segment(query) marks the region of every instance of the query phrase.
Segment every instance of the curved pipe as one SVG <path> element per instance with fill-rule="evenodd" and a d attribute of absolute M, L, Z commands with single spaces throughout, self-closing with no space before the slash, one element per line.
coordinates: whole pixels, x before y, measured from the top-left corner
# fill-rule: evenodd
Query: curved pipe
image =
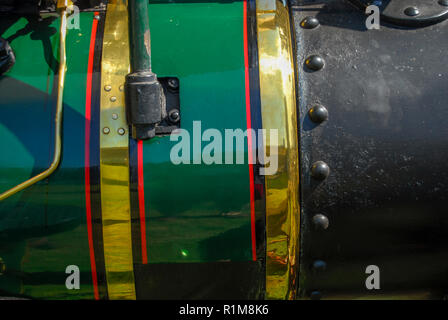
<path fill-rule="evenodd" d="M 0 194 L 0 201 L 1 201 L 13 195 L 50 176 L 58 167 L 60 163 L 62 145 L 61 140 L 62 124 L 63 102 L 63 95 L 65 78 L 66 60 L 66 37 L 67 15 L 67 6 L 64 6 L 61 12 L 60 37 L 59 52 L 60 50 L 59 75 L 57 105 L 55 120 L 55 128 L 54 155 L 53 160 L 48 169 L 18 185 Z"/>

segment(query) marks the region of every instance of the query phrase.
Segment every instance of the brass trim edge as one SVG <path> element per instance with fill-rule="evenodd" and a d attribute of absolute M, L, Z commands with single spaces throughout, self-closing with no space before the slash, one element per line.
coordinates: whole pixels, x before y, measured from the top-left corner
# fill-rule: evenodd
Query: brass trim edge
<path fill-rule="evenodd" d="M 132 249 L 130 199 L 129 166 L 129 134 L 125 111 L 125 99 L 123 87 L 126 75 L 130 72 L 128 15 L 126 0 L 117 0 L 108 2 L 103 40 L 101 84 L 100 127 L 100 173 L 104 255 L 108 295 L 109 299 L 136 299 Z"/>
<path fill-rule="evenodd" d="M 294 299 L 296 295 L 298 275 L 299 231 L 300 220 L 299 197 L 299 172 L 297 122 L 295 83 L 294 58 L 288 8 L 279 0 L 257 0 L 256 5 L 259 63 L 261 104 L 263 128 L 267 130 L 266 144 L 267 152 L 272 158 L 272 153 L 277 152 L 278 158 L 278 169 L 275 174 L 266 176 L 266 233 L 267 237 L 266 250 L 266 299 Z M 278 143 L 269 137 L 269 129 L 278 130 Z"/>
<path fill-rule="evenodd" d="M 67 12 L 72 2 L 68 0 L 58 0 L 58 8 L 61 17 L 60 28 L 59 51 L 60 57 L 58 75 L 58 90 L 56 111 L 55 118 L 55 131 L 54 150 L 54 154 L 52 162 L 46 170 L 16 186 L 0 194 L 0 201 L 4 200 L 9 197 L 17 193 L 50 176 L 59 166 L 61 159 L 61 154 L 62 144 L 61 140 L 62 126 L 63 104 L 63 96 L 65 80 L 66 66 L 66 45 L 67 23 Z"/>

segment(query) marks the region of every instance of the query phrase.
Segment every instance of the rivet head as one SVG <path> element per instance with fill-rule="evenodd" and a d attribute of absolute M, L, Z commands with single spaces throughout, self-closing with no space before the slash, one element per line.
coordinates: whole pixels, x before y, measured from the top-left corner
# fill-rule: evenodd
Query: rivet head
<path fill-rule="evenodd" d="M 322 214 L 317 214 L 313 216 L 312 221 L 315 229 L 318 230 L 326 230 L 329 226 L 329 221 L 328 217 Z"/>
<path fill-rule="evenodd" d="M 110 129 L 108 127 L 104 127 L 103 129 L 103 133 L 105 134 L 109 134 L 110 133 Z"/>
<path fill-rule="evenodd" d="M 409 16 L 414 17 L 412 16 L 416 16 L 420 14 L 420 12 L 418 8 L 413 6 L 414 7 L 409 7 L 404 10 L 404 13 Z"/>
<path fill-rule="evenodd" d="M 311 173 L 312 177 L 319 180 L 323 180 L 327 178 L 328 177 L 330 173 L 330 169 L 328 165 L 325 162 L 321 161 L 317 161 L 312 165 L 311 169 Z"/>
<path fill-rule="evenodd" d="M 328 111 L 324 106 L 320 105 L 315 105 L 309 109 L 308 113 L 311 120 L 316 123 L 321 123 L 327 120 L 329 116 Z"/>
<path fill-rule="evenodd" d="M 310 295 L 311 300 L 320 300 L 322 297 L 322 293 L 319 291 L 312 291 Z"/>
<path fill-rule="evenodd" d="M 448 0 L 439 0 L 439 2 L 438 3 L 443 6 L 448 6 Z"/>
<path fill-rule="evenodd" d="M 94 17 L 95 18 L 93 19 L 100 20 L 100 16 L 99 15 L 95 15 Z"/>
<path fill-rule="evenodd" d="M 110 89 L 113 88 L 109 85 L 106 85 L 104 88 L 104 90 L 108 92 L 112 90 Z"/>
<path fill-rule="evenodd" d="M 114 102 L 118 99 L 114 96 L 112 96 L 111 98 L 110 96 L 110 101 L 113 102 Z"/>
<path fill-rule="evenodd" d="M 119 89 L 121 92 L 124 90 L 124 86 L 122 85 L 121 86 L 120 84 Z"/>
<path fill-rule="evenodd" d="M 326 262 L 321 260 L 316 260 L 315 262 L 314 260 L 312 267 L 314 271 L 319 272 L 325 271 L 327 266 Z"/>
<path fill-rule="evenodd" d="M 301 21 L 300 26 L 305 29 L 311 29 L 316 28 L 320 24 L 318 19 L 314 17 L 310 16 L 308 16 Z"/>
<path fill-rule="evenodd" d="M 171 78 L 168 80 L 168 84 L 170 88 L 174 89 L 178 89 L 179 85 L 179 81 L 175 78 Z"/>
<path fill-rule="evenodd" d="M 324 66 L 324 61 L 322 57 L 318 55 L 312 55 L 305 60 L 305 66 L 311 70 L 316 71 L 321 70 Z"/>
<path fill-rule="evenodd" d="M 168 117 L 169 115 L 169 120 L 174 123 L 175 123 L 179 122 L 180 118 L 180 114 L 178 109 L 174 109 L 170 111 Z"/>
<path fill-rule="evenodd" d="M 118 114 L 117 113 L 113 113 L 112 115 L 112 119 L 115 120 L 119 119 L 118 118 Z"/>
<path fill-rule="evenodd" d="M 124 135 L 125 133 L 125 129 L 121 128 L 120 127 L 117 131 L 119 135 Z"/>

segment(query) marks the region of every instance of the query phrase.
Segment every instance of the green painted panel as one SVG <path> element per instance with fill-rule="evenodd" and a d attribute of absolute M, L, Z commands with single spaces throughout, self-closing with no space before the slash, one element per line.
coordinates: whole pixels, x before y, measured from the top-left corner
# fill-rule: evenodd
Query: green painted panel
<path fill-rule="evenodd" d="M 0 276 L 0 290 L 6 295 L 22 295 L 36 298 L 67 299 L 93 298 L 93 293 L 87 232 L 84 187 L 84 146 L 86 75 L 88 60 L 93 13 L 80 13 L 80 29 L 70 29 L 67 34 L 67 61 L 66 84 L 64 92 L 63 139 L 62 161 L 56 172 L 47 179 L 0 203 L 0 255 L 6 264 L 7 272 Z M 17 58 L 16 65 L 5 75 L 0 78 L 1 97 L 8 97 L 0 102 L 0 134 L 4 137 L 0 142 L 0 150 L 9 150 L 0 156 L 0 187 L 3 191 L 46 169 L 50 164 L 53 154 L 55 99 L 57 95 L 57 80 L 54 76 L 58 66 L 59 19 L 51 18 L 40 23 L 30 22 L 23 18 L 17 21 L 2 21 L 1 26 L 6 30 L 1 36 L 9 40 Z M 81 272 L 81 290 L 68 290 L 65 285 L 65 270 L 68 265 L 77 265 Z"/>
<path fill-rule="evenodd" d="M 249 175 L 247 161 L 242 165 L 171 164 L 170 151 L 175 142 L 171 142 L 168 136 L 144 142 L 144 170 L 147 223 L 148 254 L 150 263 L 177 262 L 234 261 L 251 260 L 251 249 Z M 164 3 L 154 1 L 149 5 L 153 69 L 159 77 L 170 76 L 178 77 L 180 82 L 181 126 L 192 134 L 193 121 L 201 121 L 202 131 L 213 127 L 223 133 L 225 129 L 246 129 L 245 88 L 243 37 L 243 2 L 200 2 L 190 3 L 183 1 Z"/>

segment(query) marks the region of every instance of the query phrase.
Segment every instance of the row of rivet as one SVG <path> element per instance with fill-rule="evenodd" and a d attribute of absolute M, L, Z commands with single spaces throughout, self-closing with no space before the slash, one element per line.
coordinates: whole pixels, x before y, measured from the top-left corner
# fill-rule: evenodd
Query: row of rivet
<path fill-rule="evenodd" d="M 327 120 L 329 116 L 328 111 L 323 105 L 315 105 L 309 108 L 308 114 L 309 118 L 315 123 L 319 124 Z M 311 173 L 312 177 L 318 180 L 324 180 L 330 175 L 330 167 L 323 161 L 315 161 L 311 168 Z M 311 55 L 305 59 L 305 67 L 312 71 L 318 71 L 324 68 L 325 62 L 321 56 L 317 55 Z M 328 217 L 322 214 L 317 214 L 313 216 L 312 220 L 315 230 L 326 230 L 329 225 L 329 221 Z M 320 24 L 317 18 L 309 16 L 303 19 L 300 25 L 303 29 L 312 29 L 317 28 Z M 312 265 L 313 272 L 321 272 L 326 270 L 327 266 L 325 261 L 319 260 L 315 260 Z M 404 10 L 404 13 L 409 16 L 416 16 L 420 14 L 418 7 L 409 7 Z M 320 291 L 315 290 L 310 293 L 310 299 L 321 299 L 322 295 Z M 448 6 L 448 0 L 439 0 L 438 3 L 444 6 Z"/>
<path fill-rule="evenodd" d="M 124 135 L 126 131 L 124 128 L 119 128 L 118 130 L 117 128 L 117 133 L 120 135 Z M 108 127 L 104 127 L 102 131 L 104 133 L 102 134 L 108 135 L 110 132 L 110 128 Z M 110 85 L 106 85 L 105 84 L 104 89 L 106 92 L 110 92 L 112 90 L 112 86 Z M 120 117 L 119 116 L 117 113 L 113 113 L 112 115 L 112 119 L 115 120 L 116 120 Z M 114 96 L 113 96 L 109 98 L 111 102 L 114 102 L 118 99 Z M 120 85 L 119 90 L 122 92 L 124 90 L 124 86 L 122 85 Z"/>
<path fill-rule="evenodd" d="M 311 121 L 317 124 L 323 123 L 328 120 L 329 116 L 328 110 L 322 105 L 317 104 L 310 107 L 308 111 L 308 115 Z M 324 161 L 315 161 L 311 167 L 311 175 L 314 179 L 323 180 L 329 176 L 330 172 L 329 166 Z M 319 71 L 325 67 L 325 61 L 320 55 L 311 55 L 305 59 L 305 63 L 304 64 L 306 68 L 312 71 Z M 326 230 L 329 225 L 329 218 L 323 214 L 315 214 L 312 219 L 312 223 L 316 231 Z M 309 16 L 303 19 L 299 26 L 305 29 L 312 29 L 317 28 L 320 24 L 317 18 Z M 327 266 L 326 262 L 321 260 L 315 260 L 312 265 L 313 272 L 321 272 L 326 270 Z M 320 299 L 322 295 L 320 291 L 312 291 L 310 295 L 310 299 Z"/>

